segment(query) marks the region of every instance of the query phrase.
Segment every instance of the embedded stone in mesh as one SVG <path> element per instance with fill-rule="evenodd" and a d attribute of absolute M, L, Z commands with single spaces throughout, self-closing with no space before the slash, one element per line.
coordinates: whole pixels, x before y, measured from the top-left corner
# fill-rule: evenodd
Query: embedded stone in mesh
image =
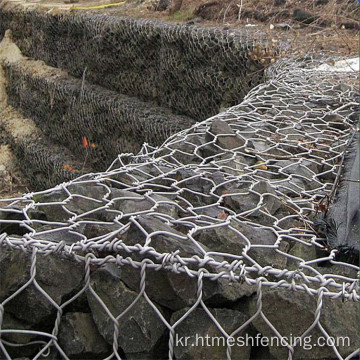
<path fill-rule="evenodd" d="M 347 258 L 339 258 L 340 251 L 331 247 L 313 222 L 328 209 L 322 207 L 323 199 L 331 196 L 349 141 L 358 128 L 358 73 L 320 71 L 317 67 L 327 59 L 308 56 L 300 59 L 284 59 L 268 69 L 266 82 L 253 89 L 241 104 L 172 136 L 157 149 L 145 144 L 138 155 L 119 154 L 107 171 L 85 174 L 53 188 L 2 201 L 0 216 L 0 269 L 2 277 L 0 296 L 1 329 L 0 348 L 6 358 L 23 356 L 39 358 L 42 354 L 65 358 L 122 359 L 185 358 L 248 359 L 259 350 L 264 358 L 293 359 L 353 358 L 359 355 L 358 317 L 359 313 L 359 266 Z M 255 338 L 262 338 L 269 346 L 259 349 Z M 207 336 L 218 346 L 201 346 Z M 253 339 L 239 347 L 232 341 Z M 193 346 L 197 335 L 201 345 Z"/>
<path fill-rule="evenodd" d="M 13 31 L 15 41 L 26 56 L 42 60 L 52 66 L 68 70 L 75 77 L 81 77 L 85 69 L 89 81 L 127 95 L 139 97 L 144 100 L 151 100 L 161 106 L 171 108 L 176 112 L 190 116 L 198 122 L 218 113 L 220 109 L 238 104 L 252 87 L 256 85 L 262 80 L 264 66 L 272 61 L 276 56 L 274 48 L 267 45 L 263 35 L 248 29 L 239 31 L 193 26 L 168 24 L 148 19 L 133 19 L 111 15 L 87 13 L 73 13 L 53 14 L 36 11 L 24 12 L 0 9 L 0 33 L 9 28 Z"/>

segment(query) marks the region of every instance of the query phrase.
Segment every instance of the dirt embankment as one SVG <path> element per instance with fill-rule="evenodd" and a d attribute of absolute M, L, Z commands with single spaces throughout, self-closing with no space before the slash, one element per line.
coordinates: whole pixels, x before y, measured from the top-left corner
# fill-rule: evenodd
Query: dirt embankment
<path fill-rule="evenodd" d="M 240 28 L 244 26 L 256 27 L 267 33 L 270 38 L 279 39 L 287 39 L 291 45 L 289 52 L 296 54 L 315 52 L 357 54 L 359 50 L 358 38 L 359 20 L 359 3 L 355 0 L 264 0 L 260 1 L 254 0 L 146 0 L 140 6 L 131 0 L 121 7 L 114 7 L 108 11 L 136 16 L 138 11 L 141 16 L 162 18 L 171 21 L 182 21 L 207 25 L 214 25 L 227 28 Z"/>

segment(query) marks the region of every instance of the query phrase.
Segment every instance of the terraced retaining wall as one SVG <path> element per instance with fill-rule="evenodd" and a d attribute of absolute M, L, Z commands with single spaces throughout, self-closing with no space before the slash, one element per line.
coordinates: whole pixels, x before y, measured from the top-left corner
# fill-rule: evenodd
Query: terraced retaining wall
<path fill-rule="evenodd" d="M 85 71 L 87 80 L 121 93 L 152 101 L 163 107 L 169 107 L 175 112 L 187 115 L 198 121 L 218 113 L 221 108 L 225 108 L 239 103 L 247 92 L 262 80 L 264 64 L 270 62 L 275 52 L 265 46 L 260 35 L 248 30 L 234 31 L 183 25 L 166 24 L 150 20 L 125 18 L 93 14 L 71 13 L 56 15 L 35 11 L 4 10 L 0 8 L 0 36 L 8 29 L 12 29 L 14 39 L 24 55 L 41 60 L 52 66 L 68 70 L 73 76 L 81 78 Z"/>
<path fill-rule="evenodd" d="M 48 14 L 38 10 L 20 10 L 0 5 L 0 37 L 4 36 L 6 30 L 11 30 L 9 37 L 22 53 L 20 61 L 4 61 L 3 68 L 8 105 L 20 112 L 19 116 L 33 120 L 41 135 L 31 137 L 31 142 L 8 136 L 34 189 L 55 185 L 61 177 L 66 181 L 84 171 L 107 169 L 118 153 L 137 153 L 144 142 L 158 147 L 172 134 L 210 116 L 218 113 L 221 108 L 239 103 L 247 92 L 263 79 L 263 67 L 276 59 L 275 49 L 268 48 L 262 36 L 249 30 L 233 31 L 182 25 L 166 24 L 155 21 L 85 13 Z M 27 161 L 37 153 L 42 153 L 48 146 L 49 152 L 42 161 Z M 82 143 L 84 136 L 92 146 L 84 150 Z M 67 154 L 71 152 L 61 160 L 61 153 Z"/>
<path fill-rule="evenodd" d="M 95 148 L 90 149 L 89 165 L 96 169 L 105 169 L 118 154 L 125 151 L 137 153 L 144 142 L 159 146 L 168 137 L 175 132 L 193 125 L 193 120 L 187 117 L 173 114 L 167 109 L 148 104 L 131 97 L 125 96 L 89 83 L 83 84 L 81 80 L 71 77 L 57 69 L 49 67 L 43 64 L 39 65 L 37 61 L 26 60 L 7 64 L 3 66 L 7 87 L 8 103 L 33 120 L 42 131 L 46 138 L 67 147 L 79 158 L 83 157 L 82 137 L 86 137 L 90 141 L 95 144 Z"/>
<path fill-rule="evenodd" d="M 73 151 L 79 158 L 82 134 L 93 140 L 100 159 L 108 159 L 117 144 L 126 144 L 120 149 L 136 148 L 143 140 L 156 141 L 176 129 L 170 126 L 186 127 L 193 119 L 172 115 L 166 110 L 88 82 L 96 80 L 96 73 L 81 65 L 76 78 L 40 61 L 23 58 L 14 43 L 4 38 L 18 58 L 2 62 L 0 91 L 5 92 L 11 111 L 0 114 L 5 131 L 9 133 L 25 167 L 37 170 L 32 173 L 34 184 L 45 185 L 44 176 L 36 177 L 45 169 L 58 184 L 53 188 L 2 201 L 0 212 L 0 272 L 5 281 L 0 282 L 0 358 L 20 358 L 77 359 L 234 359 L 352 359 L 358 355 L 358 267 L 353 258 L 339 258 L 342 249 L 329 247 L 325 235 L 313 224 L 318 216 L 324 222 L 323 200 L 331 198 L 340 178 L 342 160 L 358 125 L 358 73 L 334 73 L 318 70 L 323 58 L 285 59 L 268 69 L 267 81 L 251 90 L 241 104 L 171 136 L 158 148 L 145 145 L 138 155 L 120 154 L 106 171 L 92 173 L 85 169 L 71 175 L 80 175 L 77 179 L 60 182 Z M 27 13 L 30 22 L 25 24 L 9 16 L 7 25 L 14 31 L 15 40 L 26 54 L 37 57 L 48 43 L 41 36 L 53 33 L 64 20 L 75 34 L 84 36 L 81 20 L 87 17 L 90 29 L 96 23 L 98 36 L 103 28 L 109 29 L 109 18 L 69 15 L 62 17 Z M 298 343 L 280 341 L 294 336 L 308 339 L 347 337 L 350 343 L 304 348 Z M 230 346 L 226 340 L 232 337 L 258 337 L 266 340 L 275 335 L 279 340 L 276 346 Z M 225 340 L 220 346 L 195 346 L 175 341 L 180 337 L 207 336 L 212 334 Z M 65 66 L 73 50 L 74 58 L 80 56 L 68 33 L 64 31 Z M 28 133 L 10 119 L 16 110 L 34 120 L 21 118 L 21 125 L 27 123 Z M 138 24 L 143 31 L 150 23 L 126 19 L 129 29 Z M 199 49 L 209 46 L 206 36 L 199 44 Z M 61 57 L 54 48 L 53 66 Z M 27 25 L 37 23 L 42 34 Z M 69 150 L 61 160 L 62 148 Z M 168 25 L 161 25 L 166 37 Z M 151 129 L 150 124 L 160 124 L 159 128 Z M 247 54 L 250 64 L 255 56 Z M 123 155 L 130 159 L 125 165 Z"/>

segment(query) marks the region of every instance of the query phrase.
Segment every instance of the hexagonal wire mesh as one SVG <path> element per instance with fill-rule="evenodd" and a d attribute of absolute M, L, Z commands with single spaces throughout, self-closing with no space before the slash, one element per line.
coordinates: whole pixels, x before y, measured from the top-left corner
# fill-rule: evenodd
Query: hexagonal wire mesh
<path fill-rule="evenodd" d="M 271 355 L 280 358 L 352 358 L 358 354 L 358 266 L 351 261 L 343 262 L 337 259 L 338 250 L 329 248 L 312 221 L 324 211 L 324 199 L 332 200 L 342 165 L 342 160 L 351 139 L 358 130 L 357 73 L 323 70 L 319 66 L 325 59 L 309 57 L 299 59 L 284 59 L 267 69 L 267 81 L 250 91 L 242 103 L 174 135 L 156 149 L 145 143 L 139 154 L 120 154 L 106 171 L 84 175 L 50 189 L 25 195 L 21 198 L 2 200 L 0 223 L 2 227 L 0 265 L 2 272 L 0 315 L 2 323 L 0 345 L 5 358 L 26 353 L 24 349 L 32 348 L 30 356 L 37 358 L 53 352 L 66 359 L 91 353 L 94 358 L 213 358 L 249 358 L 249 348 L 245 346 L 241 351 L 227 343 L 216 353 L 213 348 L 191 346 L 178 341 L 180 335 L 217 334 L 227 340 L 256 333 L 281 339 L 283 346 L 268 347 Z M 90 315 L 88 320 L 105 343 L 103 348 L 69 345 L 65 338 L 68 331 L 75 333 L 80 317 Z M 335 343 L 303 353 L 300 345 L 310 335 L 328 340 L 338 336 L 349 336 L 350 344 L 345 346 Z M 296 340 L 291 342 L 290 334 L 296 335 Z"/>

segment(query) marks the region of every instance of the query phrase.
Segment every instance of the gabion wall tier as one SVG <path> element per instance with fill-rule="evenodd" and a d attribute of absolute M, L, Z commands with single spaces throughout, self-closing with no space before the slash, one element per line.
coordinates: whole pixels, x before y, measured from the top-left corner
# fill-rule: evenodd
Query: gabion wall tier
<path fill-rule="evenodd" d="M 190 118 L 173 114 L 168 110 L 142 102 L 135 98 L 121 95 L 109 90 L 69 76 L 60 70 L 46 66 L 40 61 L 24 60 L 3 64 L 8 103 L 28 117 L 33 119 L 45 138 L 50 142 L 62 145 L 71 150 L 76 156 L 79 161 L 86 159 L 86 167 L 101 170 L 109 166 L 119 152 L 138 153 L 144 141 L 153 145 L 160 145 L 172 134 L 191 125 L 195 122 Z M 83 142 L 84 136 L 93 147 L 83 148 Z M 32 162 L 24 161 L 23 167 L 32 166 Z M 76 170 L 81 171 L 81 166 Z M 20 157 L 20 161 L 26 159 Z"/>
<path fill-rule="evenodd" d="M 2 201 L 0 216 L 0 271 L 2 278 L 0 285 L 0 351 L 5 359 L 23 357 L 61 359 L 352 359 L 358 358 L 359 267 L 352 257 L 344 257 L 342 249 L 330 246 L 325 234 L 317 229 L 316 222 L 325 218 L 324 198 L 331 204 L 334 186 L 348 180 L 342 176 L 343 159 L 358 129 L 358 73 L 321 71 L 318 66 L 326 59 L 308 57 L 300 59 L 284 59 L 268 69 L 266 82 L 253 89 L 241 104 L 173 135 L 158 149 L 147 145 L 125 165 L 128 154 L 119 154 L 107 171 L 86 174 L 50 189 Z"/>
<path fill-rule="evenodd" d="M 78 176 L 82 173 L 89 172 L 88 164 L 84 164 L 84 160 L 77 159 L 66 147 L 55 144 L 50 140 L 42 136 L 42 134 L 31 120 L 23 117 L 15 110 L 8 107 L 4 110 L 0 109 L 0 123 L 4 118 L 4 123 L 0 126 L 0 130 L 4 137 L 5 143 L 9 145 L 13 152 L 21 168 L 22 173 L 26 178 L 29 188 L 33 190 L 38 189 L 44 189 L 74 178 Z M 29 131 L 17 133 L 20 128 L 26 128 L 31 127 Z"/>
<path fill-rule="evenodd" d="M 45 61 L 49 65 L 68 70 L 73 76 L 81 78 L 86 69 L 86 79 L 92 82 L 124 94 L 155 102 L 161 106 L 168 107 L 179 113 L 187 115 L 198 121 L 218 113 L 220 109 L 238 104 L 252 87 L 258 84 L 262 79 L 264 66 L 277 58 L 272 43 L 268 46 L 265 42 L 262 35 L 246 29 L 240 31 L 224 30 L 194 26 L 166 24 L 151 20 L 124 18 L 112 15 L 100 15 L 89 13 L 69 13 L 58 15 L 35 11 L 4 10 L 0 8 L 0 35 L 10 28 L 13 32 L 14 38 L 24 55 Z"/>

